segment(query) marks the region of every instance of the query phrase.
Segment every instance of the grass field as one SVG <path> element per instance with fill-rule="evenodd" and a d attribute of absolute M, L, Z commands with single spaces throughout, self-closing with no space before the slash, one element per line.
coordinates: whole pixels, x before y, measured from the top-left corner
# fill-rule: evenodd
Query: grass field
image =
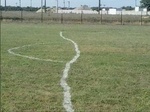
<path fill-rule="evenodd" d="M 71 60 L 75 53 L 73 45 L 60 37 L 59 32 L 62 31 L 64 36 L 73 40 L 77 43 L 81 52 L 81 55 L 77 61 L 71 67 L 67 82 L 71 88 L 72 102 L 75 112 L 149 112 L 150 108 L 150 36 L 150 26 L 124 26 L 116 25 L 112 26 L 106 25 L 80 25 L 46 24 L 2 23 L 2 40 L 1 45 L 2 49 L 1 53 L 2 57 L 1 67 L 2 71 L 2 77 L 1 81 L 2 87 L 2 97 L 1 99 L 3 112 L 65 112 L 62 104 L 63 100 L 63 90 L 60 85 L 60 81 L 65 64 L 67 61 Z M 63 61 L 63 63 L 47 62 L 27 59 L 9 54 L 7 49 L 30 44 L 34 46 L 24 47 L 13 51 L 15 52 L 24 55 L 45 59 L 50 59 Z"/>

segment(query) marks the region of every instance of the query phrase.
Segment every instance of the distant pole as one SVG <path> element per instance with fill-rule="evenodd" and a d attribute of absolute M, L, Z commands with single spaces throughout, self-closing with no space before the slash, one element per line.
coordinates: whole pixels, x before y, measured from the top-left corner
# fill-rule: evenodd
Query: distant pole
<path fill-rule="evenodd" d="M 1 44 L 2 46 L 2 41 L 1 37 L 2 31 L 1 32 L 2 26 L 1 28 L 2 24 L 1 26 L 2 16 L 2 10 L 0 10 L 0 45 L 1 43 L 0 48 L 0 53 L 2 51 L 2 47 Z M 0 56 L 0 66 L 3 64 L 1 64 L 2 60 L 1 55 Z M 2 103 L 0 101 L 0 109 L 2 107 Z M 0 73 L 1 75 L 2 73 L 2 71 L 0 67 Z M 0 95 L 2 95 L 2 92 L 0 91 Z M 1 76 L 0 74 L 0 78 L 2 78 L 2 74 Z M 0 2 L 0 7 L 1 5 L 1 0 Z M 0 89 L 1 89 L 1 83 L 0 85 Z"/>
<path fill-rule="evenodd" d="M 23 12 L 21 6 L 21 0 L 19 0 L 19 4 L 21 13 L 21 23 L 23 19 Z"/>
<path fill-rule="evenodd" d="M 44 10 L 45 8 L 45 14 L 46 12 L 46 0 L 45 1 L 45 5 Z"/>
<path fill-rule="evenodd" d="M 123 21 L 122 10 L 121 13 L 121 25 L 123 25 Z"/>
<path fill-rule="evenodd" d="M 135 7 L 137 7 L 137 0 L 135 0 Z"/>
<path fill-rule="evenodd" d="M 41 9 L 43 9 L 43 0 L 41 0 Z"/>
<path fill-rule="evenodd" d="M 19 5 L 21 9 L 21 0 L 19 0 Z"/>
<path fill-rule="evenodd" d="M 70 7 L 70 1 L 68 1 L 68 10 Z"/>
<path fill-rule="evenodd" d="M 2 15 L 2 10 L 0 10 L 0 44 L 1 42 L 1 27 Z M 0 61 L 1 63 L 1 55 L 0 57 Z M 1 5 L 1 0 L 0 2 L 0 7 Z M 1 46 L 0 48 L 0 53 L 1 51 Z M 1 75 L 1 71 L 0 69 L 0 73 Z M 1 91 L 0 93 L 1 95 Z M 5 1 L 6 1 L 7 0 L 5 0 Z M 0 65 L 1 65 L 2 64 L 0 64 Z M 0 103 L 1 104 L 1 101 Z M 1 108 L 1 105 L 0 106 Z"/>
<path fill-rule="evenodd" d="M 100 14 L 100 10 L 101 4 L 101 0 L 99 0 L 99 5 L 98 10 L 99 12 L 98 13 Z"/>
<path fill-rule="evenodd" d="M 30 6 L 32 9 L 32 0 L 30 0 Z"/>
<path fill-rule="evenodd" d="M 41 22 L 43 22 L 43 0 L 41 0 Z"/>
<path fill-rule="evenodd" d="M 101 25 L 103 20 L 102 10 L 101 13 Z"/>
<path fill-rule="evenodd" d="M 6 8 L 7 4 L 6 6 L 6 0 L 5 1 L 5 10 L 6 12 Z"/>
<path fill-rule="evenodd" d="M 56 9 L 58 14 L 58 0 L 56 0 L 57 4 L 56 8 L 57 7 Z"/>
<path fill-rule="evenodd" d="M 63 12 L 61 15 L 61 24 L 63 24 Z"/>
<path fill-rule="evenodd" d="M 0 44 L 1 42 L 1 27 L 2 15 L 2 11 L 0 9 Z M 0 7 L 1 5 L 1 0 L 0 2 Z M 1 52 L 1 47 L 0 50 Z M 0 60 L 1 62 L 1 57 Z M 0 72 L 1 74 L 1 70 Z M 0 93 L 1 93 L 1 92 L 0 91 Z M 0 104 L 1 104 L 1 103 L 0 102 Z M 0 105 L 0 107 L 1 107 L 1 106 Z"/>
<path fill-rule="evenodd" d="M 64 5 L 64 9 L 65 7 L 65 0 L 63 1 Z"/>
<path fill-rule="evenodd" d="M 81 13 L 81 25 L 83 22 L 83 10 Z"/>
<path fill-rule="evenodd" d="M 32 0 L 30 0 L 30 11 L 32 11 Z"/>
<path fill-rule="evenodd" d="M 143 18 L 142 20 L 143 16 L 142 18 L 143 15 L 141 10 L 141 26 L 142 24 Z"/>

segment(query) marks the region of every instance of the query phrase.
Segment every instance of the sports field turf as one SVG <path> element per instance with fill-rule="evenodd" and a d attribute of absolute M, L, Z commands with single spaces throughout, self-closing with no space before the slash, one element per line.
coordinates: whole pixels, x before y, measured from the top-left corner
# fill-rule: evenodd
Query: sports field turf
<path fill-rule="evenodd" d="M 63 90 L 60 85 L 60 80 L 66 63 L 72 59 L 75 54 L 74 47 L 70 42 L 61 38 L 59 34 L 61 30 L 64 36 L 71 39 L 77 43 L 81 52 L 79 59 L 72 65 L 69 72 L 69 76 L 67 80 L 68 83 L 71 88 L 71 97 L 73 108 L 76 112 L 149 112 L 150 108 L 150 26 L 124 26 L 116 25 L 112 26 L 108 25 L 84 25 L 76 24 L 78 25 L 68 24 L 39 24 L 11 23 L 2 23 L 2 40 L 1 45 L 2 49 L 1 54 L 1 63 L 2 77 L 1 81 L 2 87 L 1 89 L 2 93 L 1 99 L 3 112 L 65 112 L 62 102 L 63 102 Z M 22 55 L 30 56 L 42 59 L 49 59 L 63 61 L 62 63 L 33 60 L 13 55 L 8 53 L 8 49 L 16 47 L 22 47 L 12 51 Z M 25 45 L 30 45 L 32 46 L 23 47 Z"/>

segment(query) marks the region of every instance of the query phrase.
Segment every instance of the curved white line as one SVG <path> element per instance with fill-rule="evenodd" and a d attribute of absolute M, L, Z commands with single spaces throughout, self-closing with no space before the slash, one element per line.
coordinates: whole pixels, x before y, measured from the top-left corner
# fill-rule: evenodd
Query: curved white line
<path fill-rule="evenodd" d="M 77 43 L 76 43 L 72 40 L 64 37 L 62 33 L 63 32 L 60 32 L 60 36 L 64 39 L 69 41 L 73 43 L 75 48 L 76 54 L 71 61 L 67 62 L 65 68 L 63 72 L 63 75 L 60 81 L 61 81 L 60 84 L 64 90 L 63 94 L 64 92 L 64 98 L 63 105 L 67 112 L 74 112 L 73 106 L 72 105 L 70 92 L 70 88 L 66 81 L 67 77 L 68 77 L 68 73 L 71 65 L 72 64 L 79 58 L 80 54 L 80 53 Z"/>
<path fill-rule="evenodd" d="M 25 47 L 29 47 L 33 45 L 24 45 L 24 46 L 12 48 L 8 50 L 9 53 L 13 55 L 18 56 L 25 58 L 27 58 L 33 60 L 44 61 L 48 62 L 49 61 L 54 62 L 58 62 L 62 63 L 64 61 L 60 61 L 48 59 L 43 59 L 30 56 L 29 56 L 18 54 L 12 51 L 18 49 Z M 36 45 L 35 43 L 34 45 Z"/>

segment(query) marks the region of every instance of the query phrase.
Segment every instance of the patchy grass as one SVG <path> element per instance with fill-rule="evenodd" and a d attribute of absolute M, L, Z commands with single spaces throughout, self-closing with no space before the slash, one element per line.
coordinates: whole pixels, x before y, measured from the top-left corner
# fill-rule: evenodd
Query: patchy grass
<path fill-rule="evenodd" d="M 63 90 L 59 85 L 62 72 L 65 66 L 65 62 L 69 61 L 75 55 L 74 49 L 72 44 L 62 39 L 59 35 L 60 30 L 64 32 L 64 36 L 73 40 L 78 44 L 81 52 L 81 56 L 77 62 L 72 65 L 69 74 L 68 82 L 71 88 L 72 101 L 75 111 L 82 112 L 139 112 L 148 112 L 150 108 L 150 40 L 149 36 L 150 26 L 128 26 L 86 25 L 60 25 L 52 24 L 48 25 L 44 24 L 21 24 L 13 23 L 5 24 L 3 22 L 2 27 L 2 69 L 2 111 L 27 111 L 31 112 L 36 111 L 54 111 L 63 112 L 64 110 L 62 105 L 63 97 Z M 64 63 L 47 62 L 31 60 L 20 57 L 14 56 L 8 53 L 7 50 L 11 48 L 35 43 L 39 43 L 30 47 L 25 47 L 14 51 L 14 52 L 40 58 L 60 60 L 64 61 Z"/>

